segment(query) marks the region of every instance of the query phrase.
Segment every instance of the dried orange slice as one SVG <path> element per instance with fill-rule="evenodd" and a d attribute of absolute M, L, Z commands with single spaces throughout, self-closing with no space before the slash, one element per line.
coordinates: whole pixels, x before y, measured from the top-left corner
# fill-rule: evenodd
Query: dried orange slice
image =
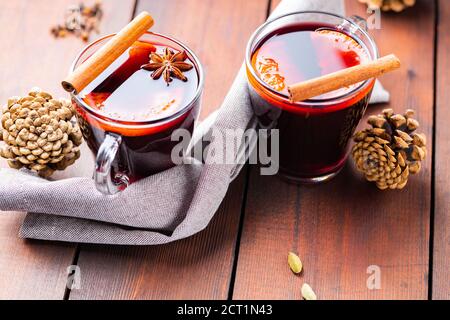
<path fill-rule="evenodd" d="M 277 62 L 272 58 L 258 57 L 256 64 L 256 68 L 262 80 L 272 88 L 277 91 L 282 91 L 286 88 L 285 82 L 285 78 L 280 74 L 279 70 L 279 66 Z"/>

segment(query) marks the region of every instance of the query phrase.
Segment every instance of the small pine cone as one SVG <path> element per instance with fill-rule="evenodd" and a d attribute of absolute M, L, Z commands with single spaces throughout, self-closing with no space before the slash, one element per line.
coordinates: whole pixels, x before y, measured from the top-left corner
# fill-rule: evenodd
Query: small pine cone
<path fill-rule="evenodd" d="M 0 157 L 7 159 L 9 166 L 16 169 L 25 168 L 35 171 L 41 176 L 48 177 L 56 170 L 63 170 L 68 166 L 74 163 L 80 156 L 80 146 L 82 142 L 82 135 L 79 127 L 73 119 L 74 112 L 70 101 L 63 99 L 56 100 L 49 94 L 35 88 L 25 97 L 13 97 L 9 99 L 1 115 L 0 141 L 3 140 L 5 146 L 0 146 Z"/>
<path fill-rule="evenodd" d="M 367 4 L 368 8 L 372 10 L 375 10 L 380 9 L 384 11 L 389 11 L 400 12 L 407 8 L 407 7 L 411 7 L 415 5 L 416 0 L 359 0 L 359 2 Z"/>
<path fill-rule="evenodd" d="M 358 132 L 353 136 L 356 143 L 353 147 L 352 154 L 358 170 L 364 173 L 367 180 L 375 182 L 378 188 L 383 189 L 402 189 L 407 183 L 410 174 L 414 174 L 419 172 L 421 168 L 421 161 L 425 159 L 426 155 L 426 138 L 424 134 L 419 134 L 414 131 L 419 127 L 418 121 L 413 118 L 415 112 L 409 109 L 403 115 L 394 113 L 392 109 L 384 109 L 380 115 L 373 115 L 368 118 L 368 122 L 372 127 Z"/>

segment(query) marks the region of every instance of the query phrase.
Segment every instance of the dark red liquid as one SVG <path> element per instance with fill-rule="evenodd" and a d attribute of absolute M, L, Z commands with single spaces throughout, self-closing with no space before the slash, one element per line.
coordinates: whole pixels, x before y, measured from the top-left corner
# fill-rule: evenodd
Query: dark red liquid
<path fill-rule="evenodd" d="M 188 79 L 187 83 L 174 78 L 168 86 L 162 78 L 155 80 L 150 77 L 151 72 L 139 68 L 149 62 L 149 53 L 156 51 L 161 54 L 166 46 L 144 42 L 137 42 L 80 94 L 84 101 L 97 112 L 99 116 L 94 116 L 77 104 L 78 117 L 86 141 L 95 155 L 108 132 L 122 136 L 122 143 L 114 164 L 115 173 L 124 173 L 133 181 L 167 169 L 175 165 L 171 159 L 171 151 L 178 141 L 171 141 L 171 135 L 174 130 L 182 128 L 193 133 L 194 123 L 199 111 L 199 98 L 182 115 L 174 116 L 193 101 L 199 84 L 198 74 L 195 68 L 185 73 Z M 155 125 L 146 125 L 141 122 L 156 121 Z M 168 117 L 173 117 L 168 120 L 160 120 Z M 189 59 L 185 61 L 194 65 Z"/>
<path fill-rule="evenodd" d="M 277 95 L 287 98 L 287 86 L 305 80 L 357 65 L 369 59 L 367 52 L 358 42 L 346 34 L 340 32 L 327 25 L 307 24 L 289 25 L 271 34 L 261 41 L 252 55 L 252 65 L 258 75 L 274 92 L 258 83 L 249 72 L 250 89 L 254 111 L 258 117 L 260 126 L 264 128 L 278 128 L 280 136 L 280 170 L 282 174 L 294 179 L 305 180 L 322 176 L 338 171 L 344 163 L 347 153 L 347 143 L 366 109 L 373 83 L 361 91 L 358 84 L 314 98 L 315 104 L 306 102 L 302 105 L 295 105 L 284 99 L 276 98 Z M 337 99 L 345 94 L 345 99 Z"/>

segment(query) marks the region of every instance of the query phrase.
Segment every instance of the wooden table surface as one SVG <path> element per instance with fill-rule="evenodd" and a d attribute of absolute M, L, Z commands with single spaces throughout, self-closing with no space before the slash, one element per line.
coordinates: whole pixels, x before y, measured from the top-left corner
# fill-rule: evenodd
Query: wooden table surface
<path fill-rule="evenodd" d="M 428 156 L 420 173 L 413 177 L 405 190 L 381 192 L 358 175 L 350 160 L 341 174 L 330 182 L 312 187 L 289 185 L 274 176 L 260 176 L 255 168 L 247 167 L 233 184 L 215 217 L 206 230 L 188 239 L 162 246 L 142 247 L 85 245 L 19 239 L 18 231 L 25 213 L 5 212 L 0 213 L 0 299 L 301 299 L 300 286 L 307 281 L 315 290 L 319 299 L 450 299 L 449 273 L 450 237 L 450 110 L 448 106 L 450 99 L 450 0 L 420 0 L 415 7 L 400 14 L 382 14 L 381 29 L 372 31 L 382 54 L 396 53 L 404 63 L 401 71 L 384 76 L 382 82 L 391 94 L 390 106 L 401 112 L 407 108 L 415 109 L 423 131 L 428 137 Z M 156 20 L 154 30 L 182 39 L 199 55 L 204 65 L 207 79 L 203 103 L 202 118 L 219 107 L 243 59 L 245 45 L 250 35 L 276 5 L 279 0 L 171 0 L 165 1 L 135 0 L 104 0 L 105 15 L 101 25 L 101 34 L 116 32 L 141 10 L 148 10 Z M 74 38 L 55 40 L 49 33 L 50 26 L 60 22 L 68 5 L 79 2 L 72 0 L 0 0 L 0 36 L 3 45 L 0 51 L 0 100 L 3 105 L 9 96 L 26 93 L 33 86 L 39 86 L 59 96 L 65 96 L 59 85 L 74 57 L 85 44 Z M 300 253 L 305 269 L 300 277 L 293 276 L 287 266 L 286 257 L 290 250 Z M 81 289 L 66 289 L 68 265 L 79 265 L 81 273 Z M 381 288 L 369 290 L 367 284 L 369 266 L 378 266 L 381 274 Z M 355 0 L 346 0 L 347 14 L 367 15 L 364 6 Z M 367 113 L 378 112 L 387 105 L 371 105 Z"/>

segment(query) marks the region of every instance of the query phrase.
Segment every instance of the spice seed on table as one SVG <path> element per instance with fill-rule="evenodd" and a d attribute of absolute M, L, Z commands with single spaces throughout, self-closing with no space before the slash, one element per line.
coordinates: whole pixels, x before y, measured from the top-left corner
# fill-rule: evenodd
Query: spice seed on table
<path fill-rule="evenodd" d="M 289 252 L 288 257 L 288 263 L 290 267 L 290 268 L 295 274 L 299 274 L 302 270 L 302 263 L 299 257 L 295 253 L 291 252 Z"/>
<path fill-rule="evenodd" d="M 302 296 L 304 300 L 317 300 L 317 297 L 310 285 L 306 283 L 305 282 L 302 286 L 301 290 Z"/>

